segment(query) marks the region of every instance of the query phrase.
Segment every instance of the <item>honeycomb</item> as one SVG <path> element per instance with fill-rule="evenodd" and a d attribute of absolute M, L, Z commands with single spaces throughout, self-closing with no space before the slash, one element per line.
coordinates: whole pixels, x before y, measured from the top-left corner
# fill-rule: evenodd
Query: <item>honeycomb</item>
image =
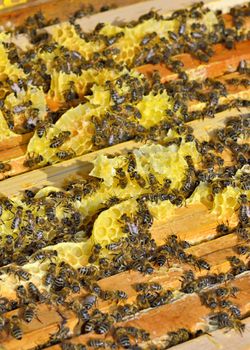
<path fill-rule="evenodd" d="M 98 41 L 94 41 L 88 42 L 83 39 L 79 38 L 81 37 L 76 33 L 74 26 L 70 24 L 65 22 L 57 26 L 53 29 L 52 35 L 52 39 L 58 43 L 58 44 L 67 48 L 71 50 L 79 52 L 86 60 L 90 59 L 94 52 L 98 52 L 102 50 L 105 46 L 104 42 Z"/>
<path fill-rule="evenodd" d="M 80 105 L 67 111 L 56 123 L 48 128 L 45 135 L 40 139 L 36 132 L 28 143 L 27 154 L 39 154 L 43 156 L 43 160 L 39 165 L 44 165 L 48 163 L 55 163 L 61 160 L 57 155 L 58 152 L 63 151 L 69 151 L 73 153 L 71 157 L 86 153 L 92 149 L 92 144 L 93 126 L 90 122 L 89 119 L 94 112 L 98 113 L 98 109 L 88 108 L 88 104 Z M 62 147 L 56 148 L 50 148 L 51 141 L 54 137 L 58 137 L 60 133 L 65 131 L 70 131 L 70 140 L 65 142 Z"/>
<path fill-rule="evenodd" d="M 154 95 L 151 93 L 148 95 L 143 97 L 142 101 L 139 102 L 136 106 L 139 110 L 142 116 L 143 117 L 139 120 L 139 124 L 147 128 L 151 127 L 159 123 L 164 119 L 166 118 L 166 110 L 171 108 L 173 106 L 173 102 L 171 98 L 170 98 L 165 91 L 161 94 Z"/>
<path fill-rule="evenodd" d="M 126 27 L 120 28 L 110 24 L 107 24 L 101 29 L 100 34 L 111 36 L 115 35 L 118 33 L 123 32 L 124 35 L 120 38 L 118 42 L 111 46 L 120 50 L 116 57 L 117 62 L 125 62 L 129 64 L 132 62 L 135 55 L 140 49 L 140 42 L 147 34 L 155 32 L 159 37 L 169 38 L 169 31 L 173 32 L 177 32 L 180 24 L 179 20 L 175 19 L 176 20 L 158 20 L 151 18 L 142 22 L 131 28 Z M 214 13 L 209 11 L 203 15 L 203 23 L 206 24 L 208 32 L 213 30 L 213 25 L 217 23 L 217 19 Z M 196 21 L 188 18 L 187 23 L 187 32 L 191 31 L 191 24 Z"/>
<path fill-rule="evenodd" d="M 52 106 L 52 110 L 54 109 L 56 110 L 65 103 L 65 93 L 69 88 L 69 84 L 74 81 L 74 87 L 80 98 L 84 97 L 86 92 L 86 88 L 91 84 L 104 84 L 105 81 L 115 79 L 120 74 L 114 70 L 109 70 L 105 69 L 98 71 L 94 69 L 90 69 L 82 71 L 81 75 L 72 74 L 67 74 L 61 71 L 57 72 L 54 68 L 51 72 L 51 84 L 50 89 L 47 95 L 47 102 L 49 106 Z M 55 104 L 55 107 L 52 105 Z"/>
<path fill-rule="evenodd" d="M 70 242 L 60 243 L 56 245 L 46 247 L 44 250 L 56 250 L 58 254 L 56 259 L 52 260 L 58 263 L 62 261 L 66 262 L 76 269 L 86 264 L 91 251 L 92 245 L 91 240 L 86 242 L 76 243 Z M 43 262 L 37 261 L 28 263 L 23 266 L 23 270 L 27 272 L 32 275 L 29 282 L 32 282 L 38 286 L 43 288 L 40 290 L 46 290 L 46 287 L 44 285 L 43 280 L 49 265 L 50 261 L 47 260 Z M 8 274 L 2 273 L 1 278 L 0 289 L 1 295 L 5 295 L 9 294 L 10 289 L 14 292 L 19 283 L 13 274 Z M 28 282 L 22 280 L 22 285 L 26 286 Z"/>

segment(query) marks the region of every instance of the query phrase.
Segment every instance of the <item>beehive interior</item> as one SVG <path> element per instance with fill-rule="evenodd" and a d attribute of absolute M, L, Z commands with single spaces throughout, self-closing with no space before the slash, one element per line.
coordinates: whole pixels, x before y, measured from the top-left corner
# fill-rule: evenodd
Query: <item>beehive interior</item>
<path fill-rule="evenodd" d="M 35 347 L 25 342 L 44 304 L 61 313 L 69 313 L 70 317 L 63 318 L 58 332 L 43 334 L 41 340 L 34 339 L 41 348 L 83 349 L 88 348 L 165 349 L 200 335 L 197 331 L 198 321 L 189 328 L 167 328 L 166 334 L 150 333 L 150 315 L 156 319 L 155 309 L 159 308 L 159 314 L 165 315 L 172 306 L 194 298 L 202 318 L 202 332 L 225 327 L 244 333 L 243 319 L 250 310 L 238 287 L 248 277 L 250 251 L 249 238 L 250 165 L 249 160 L 249 116 L 240 113 L 242 107 L 250 108 L 250 66 L 248 61 L 240 58 L 235 71 L 214 78 L 191 80 L 177 55 L 187 54 L 208 66 L 214 55 L 214 45 L 220 44 L 228 50 L 233 49 L 236 42 L 249 42 L 249 4 L 231 10 L 232 21 L 227 22 L 226 17 L 197 3 L 192 8 L 178 11 L 165 17 L 152 10 L 137 20 L 123 25 L 100 24 L 90 33 L 85 32 L 73 21 L 56 25 L 50 34 L 38 31 L 29 37 L 34 47 L 21 49 L 11 42 L 15 33 L 0 33 L 1 75 L 0 96 L 2 107 L 0 114 L 1 141 L 9 140 L 15 136 L 33 132 L 23 162 L 25 171 L 53 164 L 132 139 L 141 143 L 132 149 L 110 154 L 108 150 L 97 155 L 92 162 L 92 169 L 87 175 L 78 174 L 65 181 L 64 185 L 23 190 L 16 196 L 0 196 L 0 224 L 1 228 L 0 251 L 0 347 L 11 349 L 20 344 L 26 349 Z M 239 109 L 238 117 L 226 119 L 224 127 L 209 131 L 208 142 L 196 138 L 190 123 L 197 119 L 214 118 L 215 124 L 219 112 Z M 139 73 L 137 66 L 163 63 L 176 77 L 168 81 L 152 68 L 150 75 Z M 202 232 L 185 227 L 176 233 L 171 226 L 175 221 L 196 220 Z M 6 176 L 15 170 L 15 161 L 0 161 L 0 172 Z M 137 288 L 131 281 L 127 283 L 128 292 L 119 288 L 130 275 L 137 273 Z M 219 246 L 218 262 L 212 241 L 216 239 L 221 239 L 226 248 Z M 161 286 L 157 281 L 172 274 L 174 279 Z M 195 217 L 195 210 L 201 210 L 201 217 Z M 42 332 L 42 325 L 38 326 L 37 338 Z M 205 230 L 206 219 L 211 227 Z M 194 219 L 188 216 L 193 209 Z M 112 285 L 112 278 L 120 285 Z"/>

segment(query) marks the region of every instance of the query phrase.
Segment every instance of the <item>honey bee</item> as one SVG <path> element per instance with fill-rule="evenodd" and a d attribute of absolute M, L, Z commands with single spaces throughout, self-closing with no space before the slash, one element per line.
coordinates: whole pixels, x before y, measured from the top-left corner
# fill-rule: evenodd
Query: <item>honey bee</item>
<path fill-rule="evenodd" d="M 27 289 L 29 294 L 32 298 L 33 299 L 37 301 L 40 300 L 40 296 L 41 294 L 39 290 L 33 282 L 29 282 L 28 285 Z"/>
<path fill-rule="evenodd" d="M 71 134 L 71 132 L 69 131 L 63 131 L 61 132 L 60 132 L 58 136 L 54 136 L 51 141 L 50 144 L 50 148 L 57 148 L 61 146 L 62 146 L 63 143 L 68 140 Z"/>
<path fill-rule="evenodd" d="M 174 346 L 187 341 L 190 339 L 191 335 L 191 334 L 188 330 L 184 328 L 180 328 L 175 332 L 169 332 L 168 335 L 167 346 L 170 347 Z"/>
<path fill-rule="evenodd" d="M 38 137 L 41 138 L 46 135 L 47 130 L 50 126 L 51 124 L 47 121 L 40 121 L 37 123 L 36 132 Z"/>
<path fill-rule="evenodd" d="M 101 250 L 101 248 L 102 248 L 100 244 L 95 244 L 93 248 L 90 256 L 88 260 L 89 263 L 93 263 L 99 258 L 99 254 Z"/>
<path fill-rule="evenodd" d="M 23 318 L 26 323 L 30 323 L 34 318 L 35 317 L 37 317 L 36 312 L 37 307 L 36 304 L 30 303 L 24 307 L 23 316 Z"/>
<path fill-rule="evenodd" d="M 225 327 L 229 328 L 233 328 L 237 331 L 242 334 L 245 329 L 245 325 L 239 320 L 233 318 L 226 312 L 216 312 L 218 313 L 213 313 L 213 314 L 209 316 L 209 323 L 213 326 L 215 326 L 220 329 Z"/>
<path fill-rule="evenodd" d="M 31 276 L 32 275 L 28 272 L 20 268 L 14 268 L 9 266 L 6 268 L 6 272 L 9 274 L 15 274 L 13 275 L 19 279 L 19 280 L 28 281 L 29 281 L 29 280 Z"/>
<path fill-rule="evenodd" d="M 72 158 L 76 156 L 74 155 L 76 155 L 74 151 L 60 151 L 56 153 L 56 156 L 61 160 L 67 160 Z"/>
<path fill-rule="evenodd" d="M 116 177 L 118 180 L 119 185 L 122 189 L 126 188 L 127 184 L 128 184 L 128 180 L 127 179 L 126 174 L 122 168 L 117 168 L 116 171 Z"/>
<path fill-rule="evenodd" d="M 21 206 L 18 206 L 16 211 L 14 215 L 14 218 L 11 224 L 11 229 L 14 230 L 18 229 L 21 224 L 22 219 L 23 209 Z"/>
<path fill-rule="evenodd" d="M 0 173 L 4 173 L 11 170 L 12 168 L 10 164 L 2 162 L 0 162 Z"/>
<path fill-rule="evenodd" d="M 132 174 L 135 170 L 137 165 L 135 155 L 134 156 L 133 152 L 128 152 L 127 156 L 128 162 L 128 167 L 127 169 L 129 174 Z"/>
<path fill-rule="evenodd" d="M 20 326 L 20 321 L 17 315 L 13 315 L 9 321 L 8 323 L 9 331 L 12 337 L 13 337 L 18 340 L 21 340 L 23 336 L 23 332 Z"/>
<path fill-rule="evenodd" d="M 68 85 L 69 85 L 68 89 L 64 91 L 63 95 L 66 102 L 70 102 L 78 99 L 79 97 L 79 96 L 76 90 L 75 86 L 75 82 L 73 81 L 69 81 Z M 60 146 L 56 146 L 54 147 L 58 147 Z"/>
<path fill-rule="evenodd" d="M 88 340 L 87 345 L 92 348 L 95 349 L 109 349 L 113 350 L 117 349 L 117 345 L 113 342 L 109 341 L 107 341 L 97 338 L 92 338 Z"/>
<path fill-rule="evenodd" d="M 31 168 L 38 165 L 40 163 L 44 160 L 43 156 L 41 155 L 37 155 L 34 153 L 28 153 L 27 157 L 23 163 L 24 166 L 27 167 Z"/>
<path fill-rule="evenodd" d="M 246 195 L 245 194 L 241 194 L 240 197 L 240 206 L 238 216 L 239 217 L 239 221 L 245 225 L 248 224 L 250 215 L 250 207 L 248 199 Z"/>
<path fill-rule="evenodd" d="M 70 328 L 65 326 L 65 325 L 67 321 L 64 318 L 62 322 L 58 327 L 58 331 L 50 336 L 50 341 L 52 344 L 62 340 L 68 338 L 68 337 L 70 333 Z"/>
<path fill-rule="evenodd" d="M 125 328 L 119 327 L 114 330 L 114 337 L 119 346 L 126 349 L 131 348 L 131 343 L 129 338 L 127 334 L 127 332 Z"/>
<path fill-rule="evenodd" d="M 150 173 L 149 173 L 148 177 L 148 181 L 151 189 L 153 192 L 158 190 L 160 185 L 154 174 Z"/>

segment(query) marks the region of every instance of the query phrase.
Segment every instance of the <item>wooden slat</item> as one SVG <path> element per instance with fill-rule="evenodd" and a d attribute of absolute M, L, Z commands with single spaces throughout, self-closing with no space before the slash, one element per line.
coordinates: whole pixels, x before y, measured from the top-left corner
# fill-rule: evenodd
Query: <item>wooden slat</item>
<path fill-rule="evenodd" d="M 177 331 L 180 328 L 184 328 L 188 329 L 193 333 L 205 328 L 206 323 L 205 318 L 209 313 L 209 311 L 201 302 L 197 295 L 192 294 L 180 299 L 175 302 L 150 310 L 146 313 L 141 314 L 132 320 L 118 324 L 120 326 L 131 326 L 144 329 L 151 334 L 151 340 L 160 340 L 160 338 L 166 336 L 167 332 Z M 232 284 L 240 289 L 237 299 L 237 304 L 241 310 L 242 315 L 247 315 L 250 311 L 250 273 L 244 275 L 240 278 L 235 280 Z M 72 339 L 71 342 L 77 344 L 86 344 L 87 340 L 96 335 L 85 334 Z M 60 350 L 60 344 L 46 348 L 50 350 Z"/>
<path fill-rule="evenodd" d="M 168 14 L 180 8 L 185 8 L 191 4 L 196 2 L 196 0 L 179 0 L 175 1 L 157 0 L 150 0 L 135 4 L 108 11 L 109 12 L 99 13 L 89 17 L 85 17 L 76 21 L 76 23 L 80 25 L 84 31 L 90 31 L 94 29 L 96 25 L 100 22 L 106 22 L 117 23 L 134 20 L 148 11 L 152 9 L 159 11 L 159 13 Z M 228 12 L 231 7 L 243 4 L 247 1 L 243 0 L 231 0 L 230 3 L 226 0 L 214 1 L 208 0 L 203 1 L 211 10 L 215 10 L 220 9 L 224 13 Z M 13 42 L 19 47 L 24 48 L 30 45 L 29 41 L 26 35 L 19 35 L 15 38 L 13 38 Z M 55 29 L 55 25 L 45 28 L 50 33 Z"/>
<path fill-rule="evenodd" d="M 160 283 L 165 289 L 176 289 L 180 288 L 180 277 L 183 271 L 183 266 L 179 269 L 173 269 L 169 271 L 167 267 L 163 267 L 159 269 L 151 276 L 144 276 L 137 272 L 126 272 L 103 279 L 99 283 L 102 289 L 109 290 L 113 290 L 115 286 L 127 293 L 129 298 L 127 302 L 131 303 L 135 300 L 136 294 L 134 290 L 131 286 L 133 283 L 154 281 Z M 211 267 L 210 273 L 218 273 L 227 271 L 230 267 L 227 257 L 234 255 L 233 247 L 237 244 L 237 239 L 235 235 L 232 234 L 189 248 L 187 252 L 195 254 L 198 257 L 204 257 L 210 263 Z M 48 318 L 48 311 L 47 307 L 43 305 L 39 305 L 37 314 L 39 319 L 43 320 L 43 323 L 36 322 L 24 326 L 24 336 L 22 340 L 18 342 L 19 349 L 30 349 L 34 346 L 48 341 L 51 334 L 56 332 L 59 319 L 56 310 L 52 307 Z M 67 319 L 67 325 L 73 334 L 77 322 L 76 317 L 73 313 L 62 309 L 61 312 Z M 9 350 L 14 350 L 16 345 L 16 340 L 8 336 L 3 335 L 2 344 Z M 246 288 L 244 288 L 244 292 L 239 298 L 242 308 L 246 307 L 249 312 L 250 308 L 249 299 L 249 295 L 247 301 L 243 298 Z M 108 311 L 110 303 L 99 301 L 98 308 L 103 311 Z M 170 318 L 172 325 L 179 326 L 172 321 L 176 318 Z M 197 271 L 197 276 L 207 273 Z M 189 223 L 189 217 L 187 217 L 186 228 Z M 8 314 L 11 315 L 17 312 L 15 311 Z M 197 215 L 197 224 L 199 227 L 198 217 Z M 174 307 L 176 313 L 178 307 Z M 189 319 L 185 317 L 185 323 Z M 146 328 L 146 324 L 141 328 Z M 247 282 L 250 283 L 249 277 Z M 1 292 L 4 297 L 5 293 Z M 12 295 L 6 295 L 9 297 Z"/>
<path fill-rule="evenodd" d="M 8 8 L 0 12 L 0 25 L 6 26 L 4 25 L 11 23 L 16 26 L 23 24 L 25 20 L 28 16 L 32 16 L 38 12 L 38 11 L 42 11 L 46 18 L 47 19 L 53 19 L 56 17 L 63 21 L 67 20 L 67 19 L 83 6 L 87 6 L 91 4 L 97 12 L 104 5 L 108 6 L 113 5 L 116 7 L 126 6 L 135 3 L 144 1 L 142 0 L 77 0 L 32 0 L 27 3 L 21 5 L 14 8 Z"/>
<path fill-rule="evenodd" d="M 184 343 L 172 348 L 171 350 L 192 350 L 196 349 L 213 350 L 245 350 L 250 349 L 250 317 L 247 318 L 242 321 L 245 325 L 246 330 L 243 336 L 238 332 L 234 330 L 226 331 L 222 329 L 215 331 L 210 334 L 203 335 L 199 337 Z"/>
<path fill-rule="evenodd" d="M 15 147 L 20 147 L 18 146 L 26 145 L 29 141 L 33 134 L 34 133 L 28 133 L 21 135 L 17 135 L 5 139 L 0 142 L 0 159 L 7 158 L 5 157 L 4 156 L 4 151 L 11 149 Z"/>
<path fill-rule="evenodd" d="M 190 79 L 196 79 L 203 80 L 207 77 L 213 78 L 217 77 L 226 73 L 232 72 L 236 70 L 238 65 L 241 60 L 250 60 L 250 53 L 249 49 L 250 45 L 250 41 L 244 41 L 235 44 L 235 47 L 231 50 L 226 49 L 222 44 L 218 44 L 213 47 L 215 52 L 207 64 L 203 63 L 194 57 L 189 54 L 185 54 L 177 55 L 173 58 L 183 62 L 184 66 L 183 68 L 188 75 Z M 150 64 L 144 65 L 137 68 L 138 71 L 147 75 L 148 74 L 152 73 L 152 71 L 157 70 L 161 73 L 162 78 L 162 82 L 170 81 L 177 78 L 177 74 L 170 70 L 163 63 L 155 65 Z M 250 28 L 250 18 L 249 20 L 249 30 Z"/>

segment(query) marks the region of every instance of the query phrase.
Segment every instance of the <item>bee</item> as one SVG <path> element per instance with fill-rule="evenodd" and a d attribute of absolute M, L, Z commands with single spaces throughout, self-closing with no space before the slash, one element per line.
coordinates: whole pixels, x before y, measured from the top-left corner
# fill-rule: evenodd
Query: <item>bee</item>
<path fill-rule="evenodd" d="M 97 300 L 97 299 L 96 295 L 92 294 L 87 295 L 83 300 L 82 303 L 83 307 L 87 310 L 89 310 L 96 304 Z"/>
<path fill-rule="evenodd" d="M 206 261 L 203 259 L 197 259 L 195 265 L 200 269 L 210 270 L 210 264 Z"/>
<path fill-rule="evenodd" d="M 12 337 L 13 337 L 18 340 L 21 340 L 23 336 L 23 332 L 20 326 L 20 321 L 17 315 L 13 315 L 9 321 L 8 327 L 9 325 L 9 331 Z"/>
<path fill-rule="evenodd" d="M 239 320 L 233 318 L 226 312 L 218 312 L 209 316 L 209 323 L 213 326 L 215 326 L 220 329 L 225 327 L 229 328 L 233 328 L 237 331 L 238 331 L 242 334 L 245 328 L 245 325 Z"/>
<path fill-rule="evenodd" d="M 74 100 L 76 100 L 80 97 L 79 96 L 76 90 L 75 86 L 75 82 L 73 81 L 69 81 L 68 85 L 69 85 L 68 89 L 64 91 L 63 95 L 66 102 L 70 102 Z M 58 147 L 60 146 L 56 146 L 54 147 Z"/>
<path fill-rule="evenodd" d="M 134 222 L 132 218 L 125 214 L 123 214 L 120 219 L 123 224 L 124 222 L 124 225 L 122 227 L 123 232 L 127 233 L 131 236 L 136 237 L 134 236 L 138 236 L 139 233 L 138 222 Z"/>
<path fill-rule="evenodd" d="M 15 215 L 14 213 L 14 218 L 11 224 L 11 229 L 14 230 L 18 229 L 21 224 L 22 219 L 23 209 L 21 206 L 18 206 Z"/>
<path fill-rule="evenodd" d="M 99 338 L 92 338 L 88 340 L 87 345 L 92 348 L 97 349 L 109 349 L 113 350 L 117 349 L 117 345 L 114 342 L 108 341 L 103 340 Z"/>
<path fill-rule="evenodd" d="M 41 294 L 39 290 L 33 282 L 29 282 L 28 285 L 27 289 L 29 294 L 32 298 L 33 299 L 37 301 L 41 298 L 40 297 Z"/>
<path fill-rule="evenodd" d="M 131 179 L 135 179 L 137 183 L 141 188 L 145 188 L 146 184 L 146 182 L 144 178 L 136 171 L 134 171 L 131 173 L 130 174 Z"/>
<path fill-rule="evenodd" d="M 209 61 L 209 56 L 203 51 L 199 49 L 199 51 L 198 49 L 195 53 L 196 56 L 200 61 L 208 63 Z"/>
<path fill-rule="evenodd" d="M 249 220 L 250 214 L 250 207 L 248 199 L 246 195 L 245 194 L 241 194 L 240 197 L 240 201 L 241 203 L 239 209 L 238 218 L 239 216 L 239 221 L 245 225 L 246 223 L 247 225 Z"/>
<path fill-rule="evenodd" d="M 101 249 L 102 248 L 100 244 L 95 244 L 93 248 L 90 256 L 88 260 L 89 263 L 93 263 L 99 258 L 99 254 Z"/>
<path fill-rule="evenodd" d="M 234 48 L 235 44 L 235 39 L 233 35 L 228 35 L 225 40 L 225 44 L 226 48 L 230 50 Z"/>
<path fill-rule="evenodd" d="M 184 22 L 182 22 L 179 27 L 178 30 L 178 34 L 181 36 L 185 34 L 186 30 L 186 23 Z"/>
<path fill-rule="evenodd" d="M 132 174 L 135 170 L 137 165 L 135 155 L 134 156 L 133 152 L 128 152 L 127 157 L 128 163 L 128 167 L 127 169 L 129 174 Z"/>
<path fill-rule="evenodd" d="M 142 117 L 142 116 L 138 108 L 137 108 L 132 105 L 127 105 L 125 106 L 125 110 L 129 115 L 133 115 L 136 119 L 141 119 Z"/>
<path fill-rule="evenodd" d="M 4 173 L 11 170 L 12 168 L 10 164 L 6 163 L 0 161 L 0 173 Z"/>
<path fill-rule="evenodd" d="M 74 151 L 60 151 L 56 153 L 56 156 L 61 160 L 67 160 L 72 158 L 76 156 L 74 155 L 76 155 Z"/>
<path fill-rule="evenodd" d="M 66 321 L 64 318 L 62 322 L 58 327 L 58 331 L 50 336 L 50 342 L 52 342 L 52 343 L 60 341 L 69 337 L 70 332 L 70 328 L 65 326 Z"/>
<path fill-rule="evenodd" d="M 145 46 L 157 36 L 157 33 L 155 32 L 151 32 L 153 33 L 150 33 L 144 36 L 140 43 L 140 46 Z"/>
<path fill-rule="evenodd" d="M 7 267 L 6 272 L 11 274 L 12 273 L 20 280 L 26 281 L 30 281 L 29 280 L 31 276 L 32 275 L 28 272 L 20 268 L 16 269 L 17 268 Z"/>
<path fill-rule="evenodd" d="M 218 225 L 217 225 L 216 229 L 216 233 L 220 235 L 225 235 L 230 233 L 231 232 L 230 227 L 223 223 Z"/>
<path fill-rule="evenodd" d="M 21 266 L 25 265 L 29 261 L 25 255 L 16 255 L 18 256 L 13 256 L 13 260 L 15 263 L 16 264 L 19 266 Z"/>
<path fill-rule="evenodd" d="M 250 254 L 250 247 L 248 246 L 244 246 L 240 245 L 242 246 L 238 246 L 234 248 L 237 254 L 242 255 L 246 255 L 247 253 Z"/>
<path fill-rule="evenodd" d="M 172 31 L 168 31 L 168 35 L 171 40 L 176 42 L 177 40 L 178 42 L 178 35 Z"/>
<path fill-rule="evenodd" d="M 175 332 L 169 332 L 168 335 L 167 346 L 170 347 L 174 346 L 181 343 L 185 342 L 189 340 L 191 336 L 191 334 L 188 330 L 184 328 L 180 328 Z"/>
<path fill-rule="evenodd" d="M 32 153 L 28 153 L 27 159 L 25 159 L 25 161 L 23 163 L 24 166 L 27 167 L 31 168 L 37 165 L 43 161 L 44 159 L 42 155 L 35 155 L 35 153 L 31 154 Z"/>
<path fill-rule="evenodd" d="M 225 287 L 220 287 L 216 289 L 215 289 L 214 293 L 216 296 L 217 297 L 221 298 L 231 296 L 235 297 L 236 295 L 239 291 L 240 290 L 236 287 L 227 288 Z"/>
<path fill-rule="evenodd" d="M 131 348 L 131 345 L 130 340 L 127 334 L 127 332 L 125 328 L 119 327 L 114 330 L 114 337 L 119 346 L 126 349 Z"/>
<path fill-rule="evenodd" d="M 23 318 L 26 323 L 30 323 L 34 318 L 36 316 L 36 312 L 37 306 L 34 304 L 29 304 L 25 306 L 23 313 Z"/>
<path fill-rule="evenodd" d="M 64 274 L 60 273 L 56 276 L 55 277 L 53 281 L 53 288 L 55 291 L 59 291 L 65 287 L 66 283 L 66 276 Z"/>
<path fill-rule="evenodd" d="M 121 290 L 116 290 L 113 294 L 112 299 L 118 303 L 119 301 L 123 301 L 127 299 L 128 297 L 127 293 Z"/>
<path fill-rule="evenodd" d="M 95 327 L 95 333 L 100 334 L 104 334 L 108 333 L 108 332 L 111 328 L 114 322 L 114 318 L 113 318 L 109 316 L 102 320 L 102 321 L 97 323 L 97 325 Z"/>
<path fill-rule="evenodd" d="M 53 284 L 55 277 L 56 268 L 56 264 L 52 263 L 50 263 L 50 264 L 44 278 L 44 282 L 45 286 L 49 286 Z"/>
<path fill-rule="evenodd" d="M 115 251 L 122 248 L 124 242 L 122 241 L 124 240 L 120 240 L 116 242 L 113 242 L 109 244 L 106 245 L 105 248 L 111 251 Z"/>
<path fill-rule="evenodd" d="M 241 239 L 248 241 L 250 239 L 250 235 L 249 233 L 245 227 L 241 225 L 238 225 L 236 229 L 236 233 L 239 237 Z"/>
<path fill-rule="evenodd" d="M 150 173 L 149 173 L 148 177 L 148 181 L 151 189 L 153 192 L 158 190 L 160 185 L 154 174 Z"/>
<path fill-rule="evenodd" d="M 19 285 L 16 289 L 16 293 L 17 297 L 20 301 L 21 304 L 24 304 L 28 298 L 28 295 L 26 290 L 24 286 L 23 285 Z"/>
<path fill-rule="evenodd" d="M 57 148 L 61 146 L 62 146 L 63 143 L 68 140 L 71 134 L 71 132 L 69 131 L 63 131 L 61 132 L 60 132 L 58 136 L 54 136 L 51 141 L 50 144 L 50 148 Z"/>
<path fill-rule="evenodd" d="M 35 261 L 41 261 L 41 263 L 48 259 L 51 261 L 52 258 L 56 258 L 58 256 L 58 252 L 55 250 L 45 250 L 43 251 L 39 251 L 33 254 L 31 258 Z"/>
<path fill-rule="evenodd" d="M 167 258 L 165 254 L 158 254 L 155 258 L 155 264 L 160 267 L 164 266 L 167 261 Z"/>
<path fill-rule="evenodd" d="M 38 137 L 41 138 L 46 135 L 47 129 L 49 128 L 50 124 L 48 121 L 39 121 L 36 128 L 36 132 Z"/>
<path fill-rule="evenodd" d="M 46 205 L 45 208 L 45 214 L 47 217 L 48 221 L 55 221 L 56 217 L 56 209 L 54 205 Z"/>
<path fill-rule="evenodd" d="M 78 273 L 83 276 L 90 276 L 90 275 L 94 276 L 96 275 L 98 270 L 96 266 L 92 265 L 87 265 L 89 266 L 85 266 L 78 268 Z"/>

